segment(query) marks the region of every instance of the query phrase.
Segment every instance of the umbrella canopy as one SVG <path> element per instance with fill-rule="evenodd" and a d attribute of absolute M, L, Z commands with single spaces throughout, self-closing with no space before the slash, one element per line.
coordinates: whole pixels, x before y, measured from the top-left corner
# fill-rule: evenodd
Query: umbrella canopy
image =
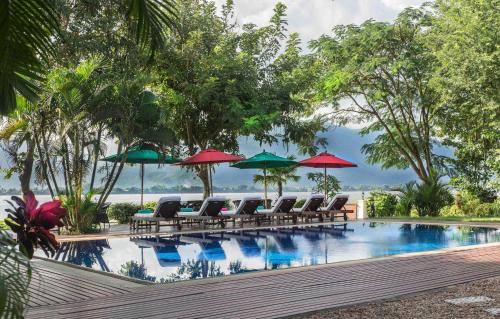
<path fill-rule="evenodd" d="M 327 193 L 328 195 L 327 188 L 328 188 L 327 181 L 327 168 L 338 168 L 353 167 L 357 167 L 357 165 L 351 162 L 347 161 L 325 151 L 317 155 L 299 162 L 300 167 L 301 166 L 319 168 L 324 168 L 324 178 L 325 200 L 326 203 L 327 199 Z"/>
<path fill-rule="evenodd" d="M 244 157 L 236 155 L 226 153 L 219 151 L 215 149 L 207 149 L 199 152 L 187 158 L 183 161 L 177 164 L 182 165 L 201 165 L 205 164 L 208 165 L 209 178 L 210 184 L 210 192 L 213 196 L 213 193 L 211 167 L 212 164 L 222 163 L 229 162 L 235 162 L 239 161 L 244 160 Z"/>
<path fill-rule="evenodd" d="M 157 151 L 146 145 L 141 146 L 134 146 L 130 148 L 127 152 L 112 155 L 101 159 L 101 161 L 114 162 L 120 162 L 125 158 L 125 163 L 136 164 L 140 164 L 141 188 L 141 208 L 143 205 L 144 183 L 144 164 L 170 164 L 180 162 L 181 160 Z"/>
<path fill-rule="evenodd" d="M 265 206 L 267 206 L 267 168 L 277 168 L 293 166 L 298 164 L 297 162 L 292 160 L 269 153 L 265 151 L 243 161 L 241 161 L 231 165 L 233 167 L 244 169 L 263 169 L 264 173 L 264 182 L 265 202 Z"/>

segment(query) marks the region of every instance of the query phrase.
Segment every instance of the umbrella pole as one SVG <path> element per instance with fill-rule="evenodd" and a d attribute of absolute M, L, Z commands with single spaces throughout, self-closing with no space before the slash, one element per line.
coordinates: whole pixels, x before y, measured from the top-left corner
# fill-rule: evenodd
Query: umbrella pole
<path fill-rule="evenodd" d="M 209 194 L 211 196 L 213 196 L 213 184 L 212 179 L 211 164 L 208 164 L 209 176 L 210 189 Z"/>
<path fill-rule="evenodd" d="M 328 198 L 327 181 L 327 169 L 325 164 L 324 171 L 324 182 L 325 198 L 325 203 L 328 203 Z"/>
<path fill-rule="evenodd" d="M 143 209 L 143 203 L 144 187 L 144 163 L 141 163 L 140 173 L 141 177 L 141 209 Z"/>
<path fill-rule="evenodd" d="M 264 177 L 264 190 L 265 194 L 264 199 L 265 201 L 264 206 L 267 210 L 268 206 L 267 195 L 267 175 L 266 168 L 265 166 L 263 171 Z"/>

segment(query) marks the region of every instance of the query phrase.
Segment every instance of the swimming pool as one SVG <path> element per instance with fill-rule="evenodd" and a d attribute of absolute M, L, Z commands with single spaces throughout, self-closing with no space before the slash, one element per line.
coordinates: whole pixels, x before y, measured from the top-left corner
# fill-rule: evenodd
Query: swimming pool
<path fill-rule="evenodd" d="M 166 282 L 229 275 L 247 272 L 321 264 L 414 252 L 500 241 L 500 231 L 494 228 L 459 226 L 443 226 L 415 224 L 353 222 L 339 225 L 309 226 L 252 230 L 186 234 L 173 236 L 141 236 L 103 240 L 72 242 L 64 242 L 54 259 L 100 270 L 149 281 L 158 282 Z"/>

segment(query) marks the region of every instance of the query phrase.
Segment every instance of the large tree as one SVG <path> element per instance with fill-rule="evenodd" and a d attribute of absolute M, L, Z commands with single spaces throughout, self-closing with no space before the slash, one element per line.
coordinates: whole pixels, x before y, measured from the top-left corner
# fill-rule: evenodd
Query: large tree
<path fill-rule="evenodd" d="M 398 17 L 394 23 L 377 22 L 369 20 L 359 26 L 353 25 L 339 26 L 335 27 L 333 36 L 323 36 L 311 43 L 315 60 L 313 65 L 320 74 L 317 87 L 317 97 L 322 105 L 332 105 L 334 119 L 342 123 L 356 121 L 364 123 L 361 133 L 366 134 L 374 132 L 378 134 L 374 142 L 363 146 L 363 150 L 370 163 L 381 163 L 383 168 L 411 168 L 421 180 L 426 181 L 439 161 L 433 150 L 436 123 L 435 115 L 438 96 L 430 82 L 435 61 L 425 44 L 426 17 L 423 11 L 418 9 L 406 9 Z"/>
<path fill-rule="evenodd" d="M 484 194 L 487 189 L 500 186 L 498 179 L 500 171 L 500 73 L 497 69 L 500 64 L 499 46 L 500 42 L 500 20 L 499 1 L 455 0 L 439 0 L 431 5 L 432 21 L 428 39 L 428 44 L 439 63 L 432 82 L 440 94 L 439 124 L 444 142 L 455 149 L 453 162 L 456 173 L 452 181 L 458 188 L 468 190 L 480 195 Z"/>
<path fill-rule="evenodd" d="M 182 141 L 186 155 L 190 155 L 202 149 L 213 147 L 223 151 L 239 152 L 237 137 L 244 135 L 251 136 L 263 143 L 294 142 L 309 146 L 308 150 L 314 149 L 315 134 L 322 126 L 320 120 L 314 119 L 306 121 L 300 118 L 306 114 L 307 105 L 295 96 L 306 81 L 305 77 L 294 78 L 294 71 L 299 61 L 299 42 L 296 34 L 287 39 L 286 32 L 285 7 L 282 3 L 277 4 L 268 26 L 260 27 L 250 24 L 240 27 L 233 19 L 233 1 L 227 1 L 219 15 L 214 2 L 190 0 L 178 4 L 178 28 L 158 56 L 158 86 L 154 89 L 160 91 L 168 108 L 172 127 Z M 195 169 L 205 188 L 205 195 L 208 195 L 208 177 L 206 167 L 200 166 Z M 287 43 L 284 53 L 280 53 L 282 41 Z"/>

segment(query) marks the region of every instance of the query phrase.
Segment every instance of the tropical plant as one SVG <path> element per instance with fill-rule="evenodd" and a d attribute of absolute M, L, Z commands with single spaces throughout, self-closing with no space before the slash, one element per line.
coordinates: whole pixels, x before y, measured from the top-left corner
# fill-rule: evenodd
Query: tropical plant
<path fill-rule="evenodd" d="M 291 166 L 289 167 L 275 168 L 271 168 L 267 169 L 266 175 L 266 179 L 268 184 L 277 186 L 278 190 L 278 196 L 283 196 L 283 186 L 287 184 L 289 181 L 298 182 L 302 178 L 298 175 L 296 175 L 297 170 L 297 166 Z M 257 174 L 253 176 L 253 183 L 264 183 L 264 175 Z M 286 156 L 290 160 L 295 160 L 295 156 Z"/>
<path fill-rule="evenodd" d="M 429 179 L 426 181 L 416 185 L 414 192 L 414 204 L 419 216 L 438 216 L 440 209 L 453 203 L 453 197 L 446 184 L 442 183 L 441 180 L 442 175 L 435 172 L 432 172 Z"/>
<path fill-rule="evenodd" d="M 410 216 L 412 208 L 414 207 L 416 182 L 412 181 L 413 182 L 406 183 L 400 190 L 400 195 L 396 207 L 396 214 L 400 216 Z"/>
<path fill-rule="evenodd" d="M 397 196 L 391 193 L 385 192 L 371 192 L 370 197 L 368 200 L 369 205 L 375 207 L 375 215 L 369 217 L 381 217 L 394 216 L 396 211 L 397 202 Z"/>
<path fill-rule="evenodd" d="M 12 208 L 5 209 L 8 213 L 8 217 L 5 221 L 6 223 L 16 235 L 19 245 L 19 249 L 27 258 L 31 259 L 34 254 L 35 248 L 41 248 L 47 256 L 53 256 L 60 245 L 50 230 L 56 226 L 63 227 L 62 219 L 66 216 L 67 210 L 61 207 L 61 202 L 57 200 L 45 203 L 39 206 L 37 201 L 32 191 L 24 195 L 24 200 L 15 196 L 10 197 L 14 203 L 7 201 Z"/>
<path fill-rule="evenodd" d="M 12 239 L 8 233 L 0 230 L 0 316 L 3 318 L 24 318 L 24 310 L 28 302 L 29 295 L 28 290 L 32 275 L 32 270 L 29 259 L 17 249 L 17 245 L 16 241 Z"/>
<path fill-rule="evenodd" d="M 33 102 L 37 98 L 40 83 L 44 80 L 48 60 L 55 55 L 55 39 L 60 33 L 60 19 L 64 24 L 69 23 L 60 14 L 54 2 L 49 0 L 0 1 L 0 42 L 2 46 L 0 53 L 0 60 L 2 64 L 0 70 L 0 114 L 7 114 L 16 107 L 16 95 L 19 94 Z M 128 22 L 130 32 L 127 36 L 134 36 L 139 46 L 153 54 L 158 50 L 165 41 L 166 29 L 174 27 L 176 16 L 176 0 L 125 0 L 109 2 L 102 0 L 85 3 L 78 3 L 89 12 L 100 10 L 106 11 L 108 6 L 119 4 L 122 19 Z"/>
<path fill-rule="evenodd" d="M 324 174 L 320 173 L 308 173 L 307 176 L 308 179 L 314 182 L 313 191 L 319 193 L 325 193 L 325 189 Z M 340 181 L 333 175 L 327 175 L 327 180 L 328 198 L 333 198 L 341 188 Z"/>
<path fill-rule="evenodd" d="M 110 218 L 118 221 L 118 223 L 122 224 L 127 223 L 130 221 L 130 217 L 134 215 L 140 208 L 138 205 L 130 203 L 115 203 L 111 205 L 110 205 L 107 211 L 108 214 Z"/>

